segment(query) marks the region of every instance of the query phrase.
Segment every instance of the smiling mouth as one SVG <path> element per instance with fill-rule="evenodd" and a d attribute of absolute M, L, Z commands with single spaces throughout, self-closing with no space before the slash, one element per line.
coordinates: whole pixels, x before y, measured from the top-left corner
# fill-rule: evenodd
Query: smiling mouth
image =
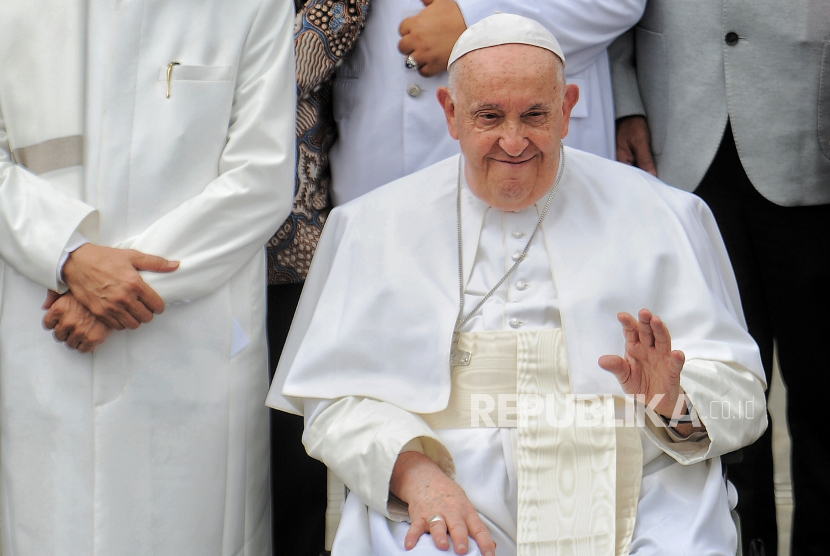
<path fill-rule="evenodd" d="M 493 159 L 496 161 L 502 163 L 513 165 L 520 165 L 530 161 L 534 158 L 532 157 L 529 158 L 521 160 L 511 160 Z"/>

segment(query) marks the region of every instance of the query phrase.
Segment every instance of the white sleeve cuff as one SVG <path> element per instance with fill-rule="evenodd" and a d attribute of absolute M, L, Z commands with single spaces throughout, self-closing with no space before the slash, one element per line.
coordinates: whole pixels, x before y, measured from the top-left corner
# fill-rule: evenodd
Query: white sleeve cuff
<path fill-rule="evenodd" d="M 76 230 L 70 237 L 62 253 L 56 270 L 57 282 L 61 287 L 65 287 L 66 285 L 63 279 L 63 268 L 68 259 L 70 254 L 82 246 L 91 242 Z"/>
<path fill-rule="evenodd" d="M 707 431 L 693 431 L 686 435 L 682 435 L 676 429 L 668 426 L 666 430 L 671 441 L 675 443 L 684 442 L 700 442 L 704 440 L 708 440 L 708 435 Z"/>
<path fill-rule="evenodd" d="M 408 505 L 390 492 L 387 503 L 387 512 L 393 521 L 403 522 L 409 520 Z M 423 444 L 420 437 L 411 440 L 401 448 L 400 453 L 409 452 L 416 452 L 424 454 Z"/>
<path fill-rule="evenodd" d="M 750 444 L 762 434 L 767 425 L 766 407 L 762 383 L 759 377 L 747 369 L 735 363 L 709 360 L 686 360 L 679 383 L 694 406 L 698 416 L 706 429 L 705 436 L 692 434 L 687 440 L 677 434 L 673 439 L 668 427 L 655 425 L 647 416 L 645 431 L 655 444 L 681 464 L 689 465 L 733 451 Z"/>
<path fill-rule="evenodd" d="M 451 455 L 421 417 L 386 402 L 361 397 L 347 397 L 336 400 L 305 400 L 306 427 L 303 440 L 309 454 L 324 463 L 368 506 L 394 520 L 401 521 L 408 519 L 408 512 L 402 514 L 389 493 L 389 485 L 394 467 L 402 451 L 419 451 L 437 464 L 442 471 L 450 477 L 454 477 L 455 467 Z"/>
<path fill-rule="evenodd" d="M 666 425 L 661 417 L 648 408 L 646 411 L 644 431 L 655 445 L 678 462 L 685 465 L 696 463 L 705 459 L 710 447 L 711 441 L 707 432 L 694 433 L 688 437 L 681 436 L 677 431 Z"/>

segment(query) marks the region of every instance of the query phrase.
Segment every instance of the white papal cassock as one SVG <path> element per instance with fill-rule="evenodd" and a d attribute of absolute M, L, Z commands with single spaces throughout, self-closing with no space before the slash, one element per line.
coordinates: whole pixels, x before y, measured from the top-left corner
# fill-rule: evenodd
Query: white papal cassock
<path fill-rule="evenodd" d="M 0 25 L 0 254 L 5 263 L 0 276 L 0 401 L 2 405 L 2 546 L 4 555 L 270 555 L 268 472 L 267 370 L 264 327 L 265 295 L 264 242 L 289 212 L 293 190 L 294 76 L 292 40 L 293 3 L 269 0 L 208 0 L 197 2 L 150 0 L 2 0 Z M 61 290 L 57 263 L 76 230 L 95 244 L 132 249 L 182 262 L 173 274 L 144 273 L 144 278 L 167 302 L 166 312 L 135 331 L 115 332 L 93 355 L 78 354 L 55 342 L 41 326 L 46 289 Z M 169 94 L 166 69 L 174 60 Z"/>
<path fill-rule="evenodd" d="M 766 427 L 761 366 L 755 345 L 744 328 L 737 291 L 719 234 L 709 211 L 697 197 L 670 188 L 641 171 L 566 148 L 564 175 L 541 231 L 519 268 L 462 330 L 490 344 L 487 334 L 527 334 L 533 331 L 560 331 L 569 387 L 576 396 L 605 395 L 624 398 L 616 378 L 597 367 L 600 355 L 624 353 L 624 343 L 615 313 L 648 307 L 663 318 L 672 332 L 673 347 L 687 354 L 681 383 L 707 427 L 708 436 L 679 442 L 647 419 L 640 431 L 643 469 L 633 536 L 623 549 L 634 554 L 668 554 L 681 549 L 696 554 L 734 554 L 736 539 L 718 456 L 752 442 Z M 405 514 L 387 494 L 392 468 L 401 449 L 419 449 L 455 477 L 489 525 L 502 555 L 514 554 L 523 523 L 519 476 L 521 441 L 514 428 L 449 428 L 433 426 L 449 401 L 452 383 L 448 357 L 458 305 L 458 267 L 455 200 L 458 158 L 453 157 L 334 210 L 327 224 L 267 403 L 306 414 L 305 443 L 310 453 L 325 462 L 350 488 L 334 548 L 338 554 L 404 554 Z M 461 205 L 465 306 L 471 309 L 512 264 L 531 235 L 546 198 L 520 213 L 503 213 L 479 201 L 463 184 Z M 430 538 L 424 537 L 416 550 L 435 551 Z M 723 420 L 728 405 L 732 418 Z"/>

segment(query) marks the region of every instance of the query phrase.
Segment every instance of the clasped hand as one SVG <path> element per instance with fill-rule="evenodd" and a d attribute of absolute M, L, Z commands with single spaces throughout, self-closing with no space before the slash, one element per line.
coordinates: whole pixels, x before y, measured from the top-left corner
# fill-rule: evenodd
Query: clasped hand
<path fill-rule="evenodd" d="M 405 19 L 398 28 L 402 38 L 398 46 L 400 52 L 405 55 L 411 55 L 418 64 L 418 72 L 427 78 L 446 71 L 450 54 L 457 39 L 466 29 L 466 24 L 460 9 L 454 0 L 422 0 L 426 7 L 415 16 Z"/>
<path fill-rule="evenodd" d="M 48 329 L 54 330 L 55 338 L 66 343 L 68 347 L 86 353 L 92 351 L 104 342 L 113 330 L 136 329 L 142 324 L 149 323 L 155 314 L 161 314 L 165 307 L 163 300 L 140 276 L 139 271 L 170 272 L 178 269 L 179 263 L 136 251 L 110 248 L 87 244 L 70 254 L 63 268 L 63 276 L 70 290 L 63 296 L 49 290 L 43 308 L 47 310 L 42 323 Z"/>

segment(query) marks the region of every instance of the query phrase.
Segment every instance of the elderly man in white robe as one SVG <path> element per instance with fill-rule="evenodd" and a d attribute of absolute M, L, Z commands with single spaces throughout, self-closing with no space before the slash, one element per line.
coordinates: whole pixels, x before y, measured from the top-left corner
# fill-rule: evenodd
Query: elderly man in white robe
<path fill-rule="evenodd" d="M 532 20 L 502 13 L 482 20 L 460 36 L 449 61 L 450 85 L 438 92 L 452 137 L 459 140 L 462 153 L 335 209 L 326 226 L 267 403 L 306 414 L 305 446 L 342 478 L 350 490 L 334 544 L 333 555 L 438 554 L 452 546 L 456 554 L 512 555 L 538 554 L 599 555 L 735 554 L 737 539 L 719 456 L 757 439 L 765 427 L 763 379 L 757 348 L 745 330 L 734 278 L 710 211 L 697 197 L 669 188 L 646 173 L 561 146 L 579 89 L 563 82 L 563 56 L 554 37 Z"/>
<path fill-rule="evenodd" d="M 0 403 L 2 550 L 3 555 L 271 555 L 268 473 L 268 417 L 264 402 L 268 386 L 265 340 L 265 241 L 289 212 L 293 190 L 294 110 L 293 4 L 285 0 L 209 0 L 197 2 L 86 0 L 1 0 L 0 27 L 0 310 Z"/>

